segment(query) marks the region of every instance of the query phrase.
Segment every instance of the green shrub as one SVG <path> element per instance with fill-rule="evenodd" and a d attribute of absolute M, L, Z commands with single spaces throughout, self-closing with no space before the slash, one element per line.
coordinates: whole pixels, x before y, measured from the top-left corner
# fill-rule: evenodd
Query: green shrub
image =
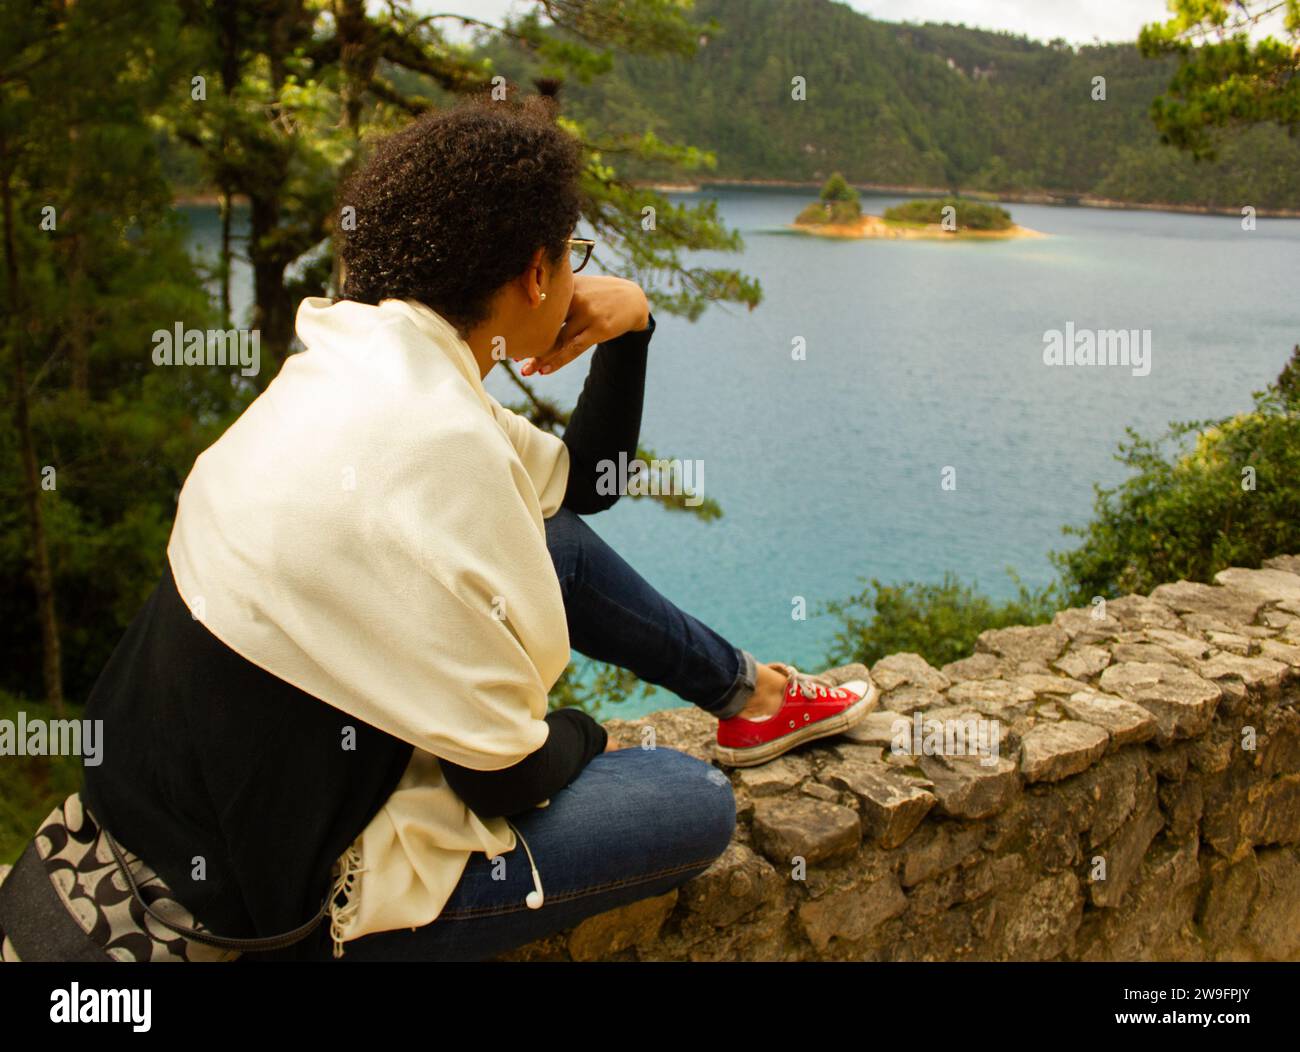
<path fill-rule="evenodd" d="M 1067 527 L 1065 533 L 1083 538 L 1077 550 L 1052 555 L 1073 602 L 1086 603 L 1094 595 L 1113 597 L 1134 592 L 1148 592 L 1159 584 L 1180 579 L 1207 582 L 1226 566 L 1257 567 L 1270 556 L 1300 552 L 1300 346 L 1276 382 L 1254 395 L 1255 409 L 1242 415 L 1204 422 L 1177 423 L 1153 441 L 1130 430 L 1116 457 L 1135 471 L 1127 480 L 1110 490 L 1095 486 L 1094 519 L 1084 527 Z"/>
<path fill-rule="evenodd" d="M 884 219 L 891 222 L 914 224 L 938 224 L 943 221 L 945 207 L 953 207 L 956 230 L 998 231 L 1009 229 L 1013 224 L 1010 214 L 999 206 L 950 196 L 941 198 L 913 200 L 886 210 L 883 214 Z"/>
<path fill-rule="evenodd" d="M 980 593 L 974 585 L 962 584 L 954 574 L 946 573 L 941 583 L 906 582 L 888 586 L 873 578 L 859 595 L 827 604 L 826 610 L 840 619 L 843 627 L 837 633 L 827 664 L 862 662 L 869 665 L 887 655 L 899 652 L 917 652 L 935 667 L 969 656 L 977 636 L 987 629 L 1049 621 L 1060 605 L 1055 584 L 1034 591 L 1021 584 L 1014 572 L 1008 571 L 1017 585 L 1018 595 L 1014 600 L 996 601 Z"/>
<path fill-rule="evenodd" d="M 77 756 L 32 756 L 0 755 L 0 863 L 14 863 L 35 832 L 51 811 L 72 793 L 80 790 L 83 776 L 82 758 Z M 0 719 L 17 722 L 19 711 L 25 712 L 28 721 L 57 719 L 52 709 L 44 703 L 24 700 L 0 691 Z M 81 719 L 80 707 L 72 706 L 66 714 L 66 719 Z"/>
<path fill-rule="evenodd" d="M 843 202 L 816 202 L 805 207 L 796 218 L 796 223 L 808 225 L 831 224 L 845 225 L 856 222 L 861 216 L 860 208 L 855 203 Z"/>
<path fill-rule="evenodd" d="M 796 223 L 808 225 L 829 224 L 851 224 L 860 219 L 862 213 L 858 194 L 837 171 L 827 181 L 822 188 L 818 201 L 806 206 L 796 218 Z"/>
<path fill-rule="evenodd" d="M 820 195 L 820 201 L 834 203 L 840 202 L 857 205 L 860 197 L 839 172 L 834 172 L 823 186 Z"/>

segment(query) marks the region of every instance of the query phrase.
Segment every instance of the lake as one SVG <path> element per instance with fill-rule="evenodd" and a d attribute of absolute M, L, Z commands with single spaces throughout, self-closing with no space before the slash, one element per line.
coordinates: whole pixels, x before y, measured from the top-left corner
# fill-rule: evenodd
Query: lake
<path fill-rule="evenodd" d="M 745 237 L 744 253 L 694 253 L 689 263 L 738 268 L 762 282 L 765 300 L 753 311 L 731 305 L 712 305 L 697 323 L 657 313 L 641 437 L 658 455 L 702 462 L 705 494 L 721 503 L 725 516 L 711 523 L 629 498 L 587 521 L 659 590 L 760 659 L 817 669 L 837 626 L 819 607 L 862 590 L 862 579 L 938 581 L 949 570 L 997 597 L 1015 593 L 1006 566 L 1034 586 L 1054 578 L 1048 552 L 1073 546 L 1060 528 L 1090 519 L 1094 483 L 1115 484 L 1125 470 L 1112 458 L 1127 426 L 1155 435 L 1173 420 L 1205 419 L 1250 408 L 1251 394 L 1275 378 L 1300 336 L 1295 280 L 1300 259 L 1300 220 L 1258 218 L 1256 230 L 1244 231 L 1239 218 L 1024 205 L 1006 205 L 1016 222 L 1050 237 L 998 242 L 836 241 L 793 234 L 783 228 L 814 193 L 711 188 L 673 200 L 717 199 L 722 220 Z M 1044 365 L 1044 333 L 1072 329 L 1147 331 L 1152 351 L 1147 376 L 1125 366 Z M 585 376 L 585 358 L 536 383 L 536 389 L 571 406 Z M 213 253 L 218 235 L 215 209 L 188 208 L 197 252 Z M 613 707 L 602 716 L 630 716 L 680 702 L 662 692 L 649 702 Z M 516 388 L 494 372 L 486 385 L 504 404 L 516 401 Z M 864 210 L 877 213 L 903 198 L 864 194 Z M 247 270 L 237 273 L 239 309 L 247 308 Z M 809 617 L 792 620 L 792 598 L 804 597 Z M 791 355 L 797 337 L 807 350 L 801 361 Z"/>

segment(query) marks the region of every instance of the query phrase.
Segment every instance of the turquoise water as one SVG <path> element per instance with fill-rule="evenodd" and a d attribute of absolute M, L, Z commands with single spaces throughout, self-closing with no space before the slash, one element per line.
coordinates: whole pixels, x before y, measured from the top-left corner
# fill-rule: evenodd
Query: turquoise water
<path fill-rule="evenodd" d="M 1236 218 L 1012 205 L 1014 220 L 1051 237 L 1007 242 L 830 241 L 784 231 L 808 194 L 718 189 L 719 214 L 746 239 L 744 254 L 698 253 L 690 261 L 738 268 L 762 281 L 765 297 L 757 310 L 714 305 L 696 324 L 662 314 L 651 349 L 641 441 L 662 455 L 704 462 L 704 492 L 721 503 L 725 517 L 711 523 L 628 499 L 588 521 L 658 589 L 759 658 L 817 667 L 836 628 L 819 605 L 860 590 L 860 578 L 937 580 L 949 569 L 997 596 L 1014 591 L 1003 569 L 1013 565 L 1027 584 L 1045 584 L 1054 577 L 1046 553 L 1071 545 L 1060 527 L 1090 518 L 1093 482 L 1115 483 L 1124 470 L 1112 457 L 1128 425 L 1152 435 L 1172 420 L 1208 418 L 1249 408 L 1251 392 L 1275 378 L 1300 335 L 1295 279 L 1300 258 L 1300 221 L 1263 219 L 1248 233 Z M 1074 328 L 1151 330 L 1151 371 L 1143 377 L 1124 367 L 1050 367 L 1043 364 L 1044 332 Z M 537 382 L 537 390 L 571 404 L 586 373 L 580 362 Z M 215 241 L 215 214 L 194 211 L 196 241 L 209 248 Z M 513 385 L 494 373 L 486 385 L 504 403 L 517 398 Z M 662 695 L 616 711 L 628 716 L 677 702 Z M 806 599 L 809 619 L 792 621 L 792 598 Z M 866 210 L 878 212 L 900 198 L 865 197 Z M 795 337 L 806 341 L 806 361 L 791 360 Z M 941 487 L 941 472 L 954 468 L 956 488 Z"/>

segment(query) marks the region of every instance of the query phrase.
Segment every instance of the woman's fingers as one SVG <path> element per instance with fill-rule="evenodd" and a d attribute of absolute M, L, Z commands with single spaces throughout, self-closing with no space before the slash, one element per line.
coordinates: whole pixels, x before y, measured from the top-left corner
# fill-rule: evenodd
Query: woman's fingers
<path fill-rule="evenodd" d="M 585 327 L 580 330 L 570 333 L 562 331 L 562 336 L 553 349 L 532 361 L 535 371 L 543 375 L 551 373 L 572 361 L 592 346 L 599 342 L 598 335 L 591 327 Z"/>

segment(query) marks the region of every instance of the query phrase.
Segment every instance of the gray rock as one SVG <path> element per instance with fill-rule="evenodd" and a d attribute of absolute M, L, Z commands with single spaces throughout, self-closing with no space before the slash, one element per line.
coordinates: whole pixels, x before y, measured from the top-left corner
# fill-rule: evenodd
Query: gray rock
<path fill-rule="evenodd" d="M 948 677 L 931 666 L 918 654 L 904 652 L 888 656 L 877 662 L 871 670 L 872 677 L 883 692 L 889 692 L 903 686 L 910 685 L 943 692 L 950 684 Z"/>
<path fill-rule="evenodd" d="M 1021 770 L 1027 782 L 1058 781 L 1088 768 L 1105 753 L 1109 740 L 1109 733 L 1090 723 L 1068 720 L 1059 723 L 1039 725 L 1024 734 L 1021 743 Z"/>
<path fill-rule="evenodd" d="M 916 781 L 883 765 L 843 763 L 829 766 L 818 777 L 829 786 L 850 792 L 859 801 L 859 815 L 868 835 L 885 848 L 894 848 L 904 843 L 935 804 L 937 798 Z"/>
<path fill-rule="evenodd" d="M 1148 740 L 1156 735 L 1158 729 L 1156 720 L 1146 708 L 1113 695 L 1092 691 L 1082 691 L 1061 702 L 1061 706 L 1072 719 L 1095 725 L 1108 733 L 1112 749 Z"/>
<path fill-rule="evenodd" d="M 1142 630 L 1157 628 L 1176 630 L 1180 627 L 1180 621 L 1170 608 L 1148 597 L 1139 595 L 1130 595 L 1115 599 L 1107 603 L 1107 614 L 1118 620 L 1125 629 Z"/>
<path fill-rule="evenodd" d="M 1258 951 L 1263 960 L 1294 961 L 1300 958 L 1300 855 L 1281 851 L 1272 851 L 1258 854 L 1259 891 L 1251 905 L 1244 936 Z M 1300 559 L 1289 555 L 1288 559 Z"/>
<path fill-rule="evenodd" d="M 705 872 L 679 888 L 686 911 L 710 924 L 720 927 L 734 923 L 747 914 L 765 905 L 774 905 L 782 899 L 786 881 L 769 862 L 744 844 L 734 842 Z"/>
<path fill-rule="evenodd" d="M 903 887 L 908 888 L 946 872 L 965 860 L 978 858 L 980 842 L 985 832 L 979 825 L 944 822 L 930 824 L 910 840 L 904 850 L 903 868 L 900 877 Z"/>
<path fill-rule="evenodd" d="M 1142 706 L 1154 716 L 1158 724 L 1157 742 L 1164 745 L 1174 740 L 1199 735 L 1208 727 L 1222 694 L 1217 685 L 1180 666 L 1165 664 L 1133 662 L 1109 666 L 1099 679 L 1102 690 Z"/>
<path fill-rule="evenodd" d="M 1265 601 L 1260 597 L 1234 589 L 1221 586 L 1213 586 L 1186 581 L 1158 586 L 1151 594 L 1151 599 L 1167 606 L 1177 614 L 1194 613 L 1206 614 L 1247 625 L 1252 624 Z"/>
<path fill-rule="evenodd" d="M 1009 664 L 989 653 L 979 653 L 942 666 L 942 672 L 953 681 L 995 678 L 1002 676 L 1005 671 L 1012 670 Z"/>
<path fill-rule="evenodd" d="M 1216 680 L 1234 677 L 1240 679 L 1247 688 L 1273 688 L 1279 686 L 1288 675 L 1289 666 L 1267 657 L 1245 657 L 1228 653 L 1219 653 L 1206 660 L 1197 664 L 1197 671 L 1208 680 Z"/>
<path fill-rule="evenodd" d="M 867 937 L 884 922 L 903 913 L 907 906 L 907 898 L 893 874 L 885 874 L 864 887 L 852 886 L 835 890 L 800 905 L 798 915 L 804 933 L 818 952 L 824 952 L 835 937 L 854 944 Z"/>
<path fill-rule="evenodd" d="M 1037 662 L 1045 665 L 1060 656 L 1070 639 L 1064 630 L 1052 624 L 1035 626 L 985 630 L 978 636 L 975 645 L 978 652 L 990 653 L 1012 662 Z"/>
<path fill-rule="evenodd" d="M 1115 645 L 1112 652 L 1112 663 L 1117 664 L 1128 662 L 1149 662 L 1175 664 L 1183 664 L 1182 660 L 1169 650 L 1164 647 L 1151 642 L 1138 642 L 1134 643 L 1120 643 Z"/>
<path fill-rule="evenodd" d="M 1081 690 L 1089 689 L 1087 683 L 1066 676 L 1037 674 L 1022 674 L 1014 677 L 1010 682 L 1017 686 L 1026 688 L 1038 696 L 1056 697 L 1068 696 Z"/>
<path fill-rule="evenodd" d="M 1185 663 L 1191 662 L 1207 657 L 1211 648 L 1205 642 L 1190 635 L 1165 629 L 1149 629 L 1144 634 L 1147 639 L 1163 648 L 1169 653 Z"/>
<path fill-rule="evenodd" d="M 1260 642 L 1260 656 L 1288 665 L 1293 668 L 1300 668 L 1300 644 L 1290 644 L 1275 640 L 1265 640 Z"/>
<path fill-rule="evenodd" d="M 938 799 L 940 811 L 952 817 L 972 819 L 986 818 L 1004 809 L 1020 791 L 1018 765 L 1005 757 L 988 758 L 994 762 L 986 765 L 980 757 L 947 757 L 923 756 L 917 760 L 921 768 L 934 785 L 933 792 Z"/>
<path fill-rule="evenodd" d="M 796 788 L 800 782 L 811 774 L 811 763 L 801 755 L 788 753 L 757 766 L 737 769 L 734 776 L 754 799 L 778 795 Z"/>
<path fill-rule="evenodd" d="M 1215 575 L 1216 583 L 1259 598 L 1269 602 L 1300 602 L 1300 575 L 1277 568 L 1254 569 L 1230 568 L 1221 571 Z"/>
<path fill-rule="evenodd" d="M 1263 560 L 1263 568 L 1285 571 L 1294 574 L 1300 574 L 1300 555 L 1283 555 Z"/>
<path fill-rule="evenodd" d="M 782 871 L 788 870 L 796 856 L 802 858 L 810 865 L 834 859 L 844 859 L 852 856 L 857 850 L 861 840 L 861 825 L 857 814 L 849 808 L 815 799 L 782 797 L 757 799 L 754 804 L 753 831 L 755 846 Z"/>
<path fill-rule="evenodd" d="M 1189 633 L 1206 640 L 1212 635 L 1235 637 L 1249 639 L 1270 638 L 1274 632 L 1266 626 L 1233 621 L 1206 613 L 1187 613 L 1181 617 Z"/>
<path fill-rule="evenodd" d="M 654 941 L 678 898 L 678 889 L 674 888 L 662 895 L 637 901 L 587 918 L 574 927 L 568 939 L 569 953 L 574 961 L 595 961 L 604 959 L 629 947 L 647 945 Z"/>
<path fill-rule="evenodd" d="M 954 705 L 972 707 L 984 715 L 999 715 L 1011 707 L 1027 705 L 1035 699 L 1034 690 L 1013 681 L 989 679 L 964 681 L 955 684 L 946 691 L 949 702 Z"/>
<path fill-rule="evenodd" d="M 1115 835 L 1096 852 L 1105 862 L 1105 879 L 1091 881 L 1090 892 L 1093 904 L 1100 907 L 1119 907 L 1130 884 L 1137 875 L 1147 850 L 1163 825 L 1163 819 L 1153 799 L 1149 804 L 1127 821 Z"/>
<path fill-rule="evenodd" d="M 912 685 L 906 685 L 889 692 L 882 696 L 881 703 L 884 707 L 905 715 L 917 711 L 922 711 L 943 703 L 945 697 L 936 690 Z"/>
<path fill-rule="evenodd" d="M 1053 667 L 1074 679 L 1087 679 L 1099 674 L 1111 663 L 1112 658 L 1109 650 L 1101 645 L 1073 645 L 1069 650 L 1054 662 Z"/>
<path fill-rule="evenodd" d="M 1059 611 L 1054 617 L 1052 623 L 1067 634 L 1072 643 L 1079 646 L 1100 643 L 1115 639 L 1123 627 L 1120 621 L 1108 613 L 1104 616 L 1096 616 L 1102 607 L 1084 607 Z"/>
<path fill-rule="evenodd" d="M 904 729 L 911 726 L 911 719 L 899 711 L 883 709 L 870 714 L 854 727 L 844 732 L 843 738 L 862 743 L 889 748 L 900 730 L 910 734 L 910 730 Z"/>

